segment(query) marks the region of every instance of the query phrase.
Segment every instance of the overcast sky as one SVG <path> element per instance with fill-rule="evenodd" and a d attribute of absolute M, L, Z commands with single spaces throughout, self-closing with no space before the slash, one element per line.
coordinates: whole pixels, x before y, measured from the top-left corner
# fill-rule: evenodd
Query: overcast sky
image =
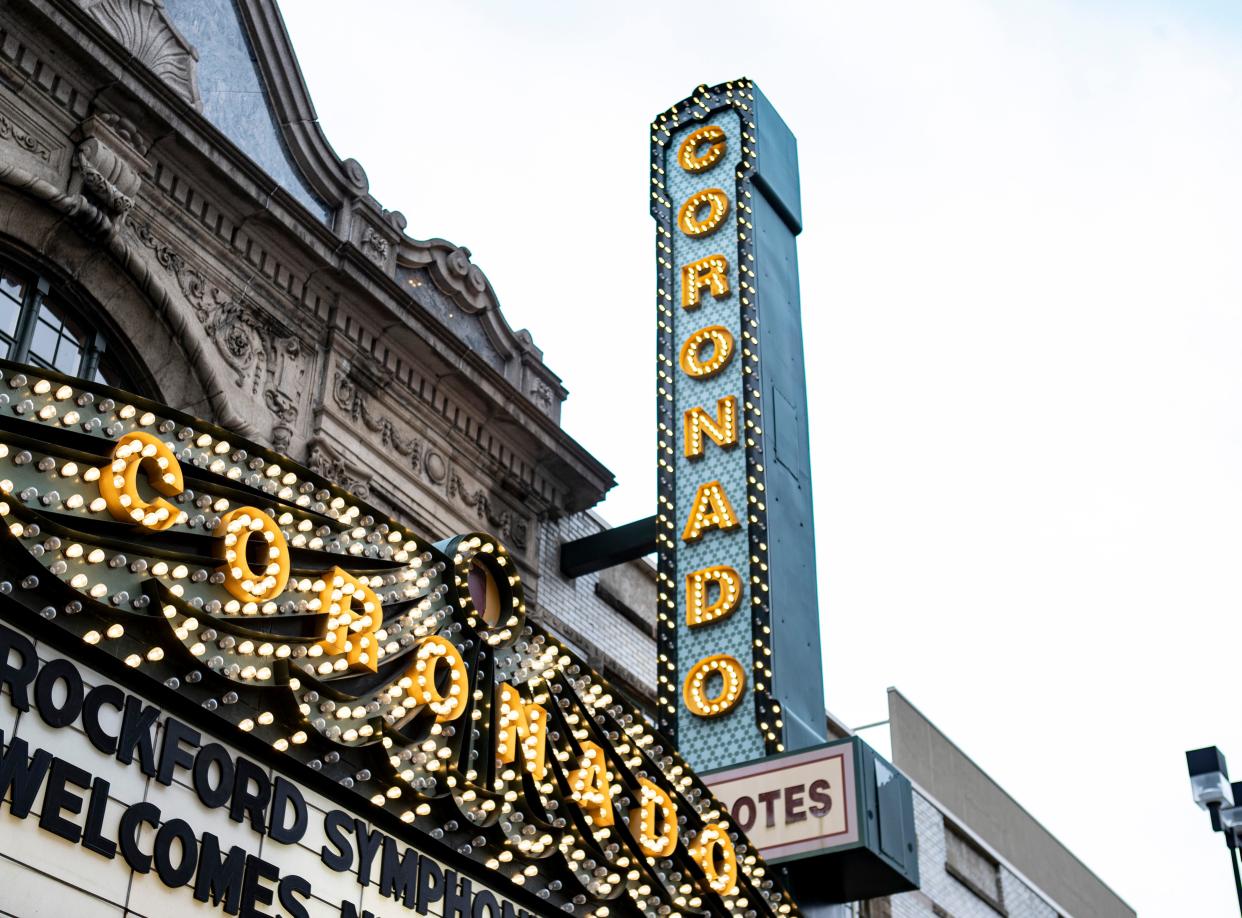
<path fill-rule="evenodd" d="M 1183 750 L 1215 742 L 1231 755 L 1242 779 L 1242 724 L 1237 697 L 1242 615 L 1242 6 L 1221 2 L 878 2 L 650 4 L 404 2 L 284 0 L 285 15 L 327 135 L 340 154 L 360 160 L 382 205 L 406 213 L 411 236 L 447 238 L 471 248 L 515 328 L 527 327 L 571 392 L 563 424 L 616 473 L 619 484 L 601 511 L 615 524 L 654 513 L 654 228 L 647 211 L 648 121 L 699 85 L 748 75 L 760 85 L 799 137 L 805 226 L 800 247 L 828 708 L 854 726 L 886 717 L 884 687 L 894 684 L 1143 916 L 1226 916 L 1237 910 L 1225 846 L 1190 800 Z"/>

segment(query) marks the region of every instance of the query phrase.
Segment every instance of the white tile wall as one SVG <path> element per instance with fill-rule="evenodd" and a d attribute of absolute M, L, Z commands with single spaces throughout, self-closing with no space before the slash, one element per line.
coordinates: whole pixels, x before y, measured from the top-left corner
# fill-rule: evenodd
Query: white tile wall
<path fill-rule="evenodd" d="M 921 886 L 921 891 L 889 897 L 892 918 L 938 918 L 946 913 L 954 918 L 998 918 L 999 913 L 962 883 L 946 872 L 945 830 L 944 817 L 932 802 L 915 792 L 914 803 Z M 1036 891 L 1030 888 L 1002 865 L 1000 869 L 1004 904 L 1008 918 L 1057 918 L 1057 912 Z"/>
<path fill-rule="evenodd" d="M 124 914 L 123 908 L 38 872 L 7 857 L 0 856 L 0 914 L 14 918 L 121 918 Z M 42 833 L 45 837 L 54 838 L 47 833 Z"/>

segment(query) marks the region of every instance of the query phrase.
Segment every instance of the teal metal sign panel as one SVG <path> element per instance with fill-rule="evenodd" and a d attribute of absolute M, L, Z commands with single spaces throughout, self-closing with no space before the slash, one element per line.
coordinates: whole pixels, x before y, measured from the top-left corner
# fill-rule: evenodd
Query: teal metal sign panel
<path fill-rule="evenodd" d="M 795 238 L 801 228 L 796 141 L 776 111 L 748 79 L 700 90 L 656 120 L 652 132 L 652 213 L 657 222 L 659 455 L 659 721 L 697 768 L 718 768 L 822 742 L 825 737 L 802 338 Z"/>

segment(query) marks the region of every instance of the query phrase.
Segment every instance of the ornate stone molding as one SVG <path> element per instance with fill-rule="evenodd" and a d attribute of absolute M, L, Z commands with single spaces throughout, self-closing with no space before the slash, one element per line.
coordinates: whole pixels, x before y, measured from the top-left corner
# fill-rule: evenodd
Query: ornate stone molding
<path fill-rule="evenodd" d="M 390 417 L 375 414 L 370 407 L 365 392 L 369 387 L 364 380 L 360 386 L 361 373 L 356 366 L 343 359 L 339 369 L 335 372 L 332 391 L 334 400 L 338 406 L 347 412 L 352 419 L 362 423 L 366 429 L 378 435 L 382 445 L 400 455 L 409 459 L 411 468 L 417 471 L 421 469 L 424 444 L 415 436 L 403 436 Z"/>
<path fill-rule="evenodd" d="M 311 445 L 308 456 L 307 465 L 313 472 L 351 491 L 363 500 L 370 500 L 371 478 L 363 476 L 351 467 L 324 444 L 317 442 Z"/>
<path fill-rule="evenodd" d="M 471 492 L 467 489 L 459 475 L 454 471 L 448 475 L 448 496 L 454 498 L 471 508 L 497 532 L 504 536 L 508 543 L 521 549 L 525 549 L 527 544 L 528 526 L 524 518 L 510 510 L 494 508 L 492 501 L 487 492 L 482 489 Z"/>
<path fill-rule="evenodd" d="M 73 163 L 81 175 L 84 192 L 118 225 L 122 223 L 134 205 L 136 197 L 142 186 L 142 177 L 150 166 L 145 157 L 147 145 L 133 124 L 120 116 L 104 114 L 87 118 L 77 132 L 82 138 L 73 156 Z"/>
<path fill-rule="evenodd" d="M 460 476 L 441 455 L 415 436 L 402 436 L 391 418 L 378 414 L 370 407 L 368 393 L 377 391 L 386 385 L 387 379 L 343 359 L 334 375 L 332 390 L 334 402 L 354 420 L 379 437 L 383 447 L 409 459 L 411 468 L 417 472 L 422 472 L 432 484 L 445 486 L 449 498 L 458 500 L 505 537 L 510 544 L 523 550 L 527 545 L 528 527 L 526 520 L 509 510 L 495 508 L 487 492 L 482 489 L 471 491 L 464 484 Z"/>
<path fill-rule="evenodd" d="M 455 304 L 470 316 L 499 306 L 493 290 L 484 273 L 472 263 L 470 250 L 463 246 L 457 246 L 443 239 L 433 239 L 426 241 L 407 240 L 402 247 L 401 262 L 408 267 L 425 267 L 440 290 L 452 298 Z"/>
<path fill-rule="evenodd" d="M 148 264 L 116 228 L 111 220 L 81 194 L 71 194 L 11 162 L 0 159 L 0 183 L 47 206 L 71 220 L 82 232 L 102 239 L 104 246 L 124 273 L 128 275 L 143 294 L 149 297 L 156 312 L 163 316 L 187 355 L 190 365 L 202 385 L 204 394 L 218 422 L 244 436 L 252 434 L 252 426 L 237 414 L 224 396 L 215 369 L 202 358 L 201 344 L 190 331 L 187 310 L 172 297 L 167 285 L 156 278 Z"/>
<path fill-rule="evenodd" d="M 46 164 L 51 161 L 51 151 L 48 146 L 0 112 L 0 138 L 11 142 L 30 153 Z"/>
<path fill-rule="evenodd" d="M 360 248 L 367 257 L 376 264 L 382 267 L 386 267 L 390 249 L 390 241 L 373 227 L 368 226 L 363 229 L 360 244 Z"/>
<path fill-rule="evenodd" d="M 154 235 L 149 225 L 140 224 L 133 227 L 137 238 L 154 253 L 157 262 L 174 274 L 182 292 L 191 305 L 207 337 L 233 372 L 235 384 L 248 389 L 251 396 L 262 395 L 263 401 L 278 423 L 273 428 L 272 443 L 280 450 L 288 447 L 299 412 L 297 395 L 306 371 L 302 360 L 303 346 L 301 339 L 281 323 L 247 302 L 245 297 L 213 283 L 199 270 L 188 265 L 184 257 Z"/>
<path fill-rule="evenodd" d="M 202 106 L 196 79 L 197 52 L 175 27 L 167 16 L 162 0 L 78 0 L 85 10 L 136 59 L 145 65 L 191 105 L 200 110 Z"/>

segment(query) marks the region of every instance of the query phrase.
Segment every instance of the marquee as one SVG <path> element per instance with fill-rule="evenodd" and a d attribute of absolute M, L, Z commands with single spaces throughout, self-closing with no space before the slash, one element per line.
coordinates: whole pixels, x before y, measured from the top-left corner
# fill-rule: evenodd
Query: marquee
<path fill-rule="evenodd" d="M 792 915 L 797 911 L 739 827 L 665 737 L 565 646 L 528 617 L 520 573 L 502 543 L 483 532 L 432 542 L 288 459 L 213 426 L 122 391 L 0 361 L 0 507 L 6 543 L 0 564 L 0 664 L 1 704 L 37 714 L 50 727 L 78 726 L 95 749 L 167 786 L 178 779 L 194 789 L 200 803 L 280 845 L 293 845 L 308 831 L 304 787 L 337 805 L 321 817 L 323 874 L 355 874 L 364 886 L 374 862 L 383 896 L 419 914 L 732 915 Z M 318 875 L 285 875 L 257 858 L 230 859 L 217 837 L 182 819 L 162 819 L 157 802 L 134 803 L 108 838 L 97 820 L 98 780 L 74 762 L 9 738 L 0 765 L 10 815 L 26 818 L 36 794 L 45 793 L 39 827 L 81 846 L 81 857 L 119 857 L 194 900 L 237 914 L 261 914 L 256 903 L 277 903 L 283 915 L 303 916 Z M 26 633 L 59 649 L 64 655 L 40 662 Z M 107 674 L 114 682 L 90 686 L 74 661 Z"/>

